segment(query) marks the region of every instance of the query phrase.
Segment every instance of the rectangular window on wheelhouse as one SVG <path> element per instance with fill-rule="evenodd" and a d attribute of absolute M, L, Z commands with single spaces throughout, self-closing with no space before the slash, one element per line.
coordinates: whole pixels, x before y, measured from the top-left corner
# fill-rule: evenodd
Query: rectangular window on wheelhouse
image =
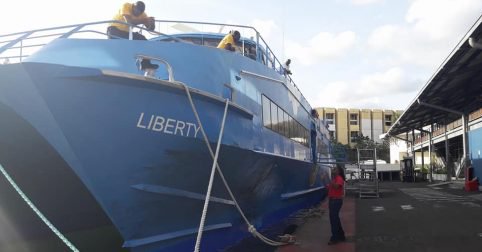
<path fill-rule="evenodd" d="M 213 47 L 217 47 L 217 46 L 221 40 L 220 39 L 204 38 L 203 41 L 203 45 Z"/>
<path fill-rule="evenodd" d="M 288 120 L 287 125 L 288 125 L 287 129 L 288 127 L 287 137 L 290 138 L 292 137 L 293 133 L 293 119 L 292 117 L 288 115 Z"/>
<path fill-rule="evenodd" d="M 289 117 L 290 117 L 284 110 L 283 113 L 284 111 L 283 116 L 283 127 L 284 131 L 282 132 L 283 136 L 288 137 L 289 137 L 290 127 L 290 126 L 288 122 L 289 122 Z"/>
<path fill-rule="evenodd" d="M 296 135 L 296 120 L 294 120 L 291 116 L 290 125 L 290 134 L 289 138 L 293 140 L 294 140 L 294 139 Z"/>
<path fill-rule="evenodd" d="M 270 128 L 276 132 L 278 132 L 279 125 L 278 116 L 278 106 L 274 103 L 270 101 L 271 111 L 271 122 L 272 128 Z"/>
<path fill-rule="evenodd" d="M 263 95 L 262 98 L 262 107 L 263 125 L 266 127 L 271 129 L 272 128 L 271 119 L 271 115 L 270 100 Z"/>
<path fill-rule="evenodd" d="M 280 108 L 278 106 L 278 125 L 279 125 L 278 129 L 278 133 L 282 135 L 284 134 L 284 111 Z"/>
<path fill-rule="evenodd" d="M 308 146 L 309 144 L 309 139 L 310 135 L 308 130 L 298 122 L 286 112 L 268 98 L 262 94 L 262 120 L 265 127 L 269 128 L 275 132 L 301 144 Z"/>

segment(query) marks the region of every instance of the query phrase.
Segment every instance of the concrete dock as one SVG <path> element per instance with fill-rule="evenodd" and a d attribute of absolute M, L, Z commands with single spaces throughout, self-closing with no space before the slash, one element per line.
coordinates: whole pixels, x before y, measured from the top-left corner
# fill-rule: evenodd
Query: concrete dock
<path fill-rule="evenodd" d="M 482 251 L 482 192 L 463 192 L 461 183 L 432 186 L 424 182 L 413 183 L 391 182 L 384 182 L 380 184 L 380 198 L 366 199 L 358 199 L 356 192 L 348 192 L 341 213 L 342 222 L 348 241 L 334 245 L 327 245 L 330 235 L 330 228 L 327 205 L 327 201 L 322 203 L 322 217 L 309 217 L 304 224 L 300 225 L 295 232 L 298 244 L 281 247 L 275 251 L 280 252 L 299 252 L 318 251 L 329 252 L 333 251 L 344 252 L 367 252 L 408 251 L 412 252 L 421 251 Z"/>

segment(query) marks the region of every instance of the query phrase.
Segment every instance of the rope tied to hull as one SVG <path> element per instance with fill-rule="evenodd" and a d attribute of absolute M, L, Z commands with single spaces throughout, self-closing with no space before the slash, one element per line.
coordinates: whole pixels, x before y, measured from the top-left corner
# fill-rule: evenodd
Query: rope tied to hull
<path fill-rule="evenodd" d="M 243 211 L 239 205 L 225 177 L 217 161 L 217 156 L 213 152 L 203 126 L 200 119 L 199 115 L 192 98 L 188 86 L 182 83 L 194 114 L 197 122 L 198 123 L 205 143 L 213 160 L 214 160 L 213 165 L 216 169 L 225 187 L 236 207 L 241 216 L 248 227 L 248 231 L 255 237 L 259 239 L 263 242 L 269 245 L 274 246 L 281 246 L 291 244 L 294 242 L 285 242 L 275 241 L 268 238 L 261 234 L 250 222 L 245 215 Z M 199 252 L 200 239 L 196 241 L 195 252 Z M 227 109 L 229 102 L 228 98 L 226 101 L 226 106 L 224 116 L 225 117 L 227 112 L 226 108 Z M 224 129 L 224 117 L 223 121 L 221 131 L 225 130 Z M 198 232 L 201 233 L 203 232 L 201 225 Z M 221 143 L 218 141 L 218 145 Z M 208 198 L 208 194 L 206 200 L 206 202 Z M 198 239 L 200 236 L 198 233 Z M 202 214 L 204 215 L 204 210 Z M 205 218 L 203 215 L 202 218 Z"/>
<path fill-rule="evenodd" d="M 23 200 L 34 212 L 48 227 L 69 249 L 74 252 L 78 252 L 79 251 L 61 232 L 47 219 L 33 203 L 26 195 L 9 175 L 1 164 L 0 165 L 0 171 L 14 189 Z"/>
<path fill-rule="evenodd" d="M 205 220 L 207 215 L 208 206 L 210 199 L 212 188 L 213 183 L 214 181 L 215 169 L 217 162 L 219 154 L 220 146 L 224 130 L 225 120 L 226 120 L 227 112 L 229 104 L 229 100 L 227 98 L 223 116 L 222 122 L 215 154 L 212 167 L 211 169 L 211 173 L 207 191 L 203 209 L 202 216 L 200 222 L 197 238 L 196 240 L 195 251 L 198 252 L 200 248 L 200 244 L 203 232 Z"/>

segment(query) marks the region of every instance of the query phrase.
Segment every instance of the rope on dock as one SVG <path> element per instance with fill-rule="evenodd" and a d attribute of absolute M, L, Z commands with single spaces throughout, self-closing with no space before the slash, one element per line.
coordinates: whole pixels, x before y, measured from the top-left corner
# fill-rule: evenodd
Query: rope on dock
<path fill-rule="evenodd" d="M 74 252 L 78 252 L 79 251 L 61 232 L 49 221 L 23 192 L 15 182 L 9 175 L 1 164 L 0 165 L 0 170 L 3 175 L 24 201 L 34 212 L 53 232 L 66 246 L 70 248 L 70 250 Z"/>

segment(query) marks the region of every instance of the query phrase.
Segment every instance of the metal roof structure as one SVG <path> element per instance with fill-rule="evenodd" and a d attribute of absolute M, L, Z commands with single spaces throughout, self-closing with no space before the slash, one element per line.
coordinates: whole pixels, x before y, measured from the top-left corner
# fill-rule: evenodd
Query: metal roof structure
<path fill-rule="evenodd" d="M 462 114 L 468 114 L 482 107 L 482 16 L 481 16 L 442 64 L 422 89 L 404 112 L 387 132 L 388 135 L 393 136 L 410 131 L 414 129 L 419 130 L 428 125 L 435 124 L 446 124 L 461 118 Z"/>

